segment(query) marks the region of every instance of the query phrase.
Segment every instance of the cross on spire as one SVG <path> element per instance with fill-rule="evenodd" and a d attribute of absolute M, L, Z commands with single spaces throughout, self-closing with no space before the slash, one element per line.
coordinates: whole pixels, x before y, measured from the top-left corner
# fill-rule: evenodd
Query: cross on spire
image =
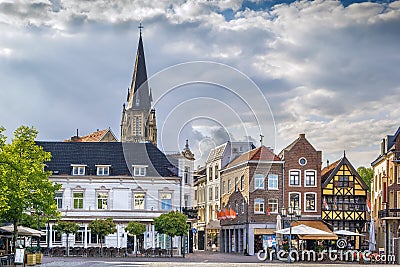
<path fill-rule="evenodd" d="M 142 33 L 142 31 L 143 27 L 144 28 L 141 23 L 142 22 L 140 22 L 138 27 L 140 32 L 140 37 Z"/>

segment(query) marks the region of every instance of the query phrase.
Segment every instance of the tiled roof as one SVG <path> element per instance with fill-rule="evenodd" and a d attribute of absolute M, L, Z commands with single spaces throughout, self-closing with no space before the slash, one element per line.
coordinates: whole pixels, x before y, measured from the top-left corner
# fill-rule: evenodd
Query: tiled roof
<path fill-rule="evenodd" d="M 65 140 L 64 142 L 100 142 L 105 135 L 109 132 L 114 136 L 110 129 L 106 129 L 102 130 L 98 130 L 85 136 L 79 137 L 80 136 L 75 136 L 70 139 Z"/>
<path fill-rule="evenodd" d="M 333 170 L 334 170 L 341 160 L 340 158 L 339 160 L 338 160 L 331 164 L 326 167 L 325 167 L 321 170 L 321 174 L 322 182 L 324 182 L 330 175 Z"/>
<path fill-rule="evenodd" d="M 48 169 L 54 172 L 52 174 L 60 174 L 66 175 L 71 173 L 71 164 L 78 164 L 87 165 L 87 175 L 96 175 L 96 165 L 111 165 L 111 176 L 127 176 L 131 175 L 132 165 L 148 165 L 146 176 L 161 176 L 165 177 L 174 176 L 170 170 L 173 166 L 162 152 L 157 147 L 150 143 L 132 143 L 110 142 L 56 142 L 38 141 L 37 145 L 42 146 L 45 151 L 51 152 L 52 158 L 50 162 L 46 163 Z"/>
<path fill-rule="evenodd" d="M 281 161 L 281 160 L 276 154 L 275 155 L 271 149 L 264 146 L 263 146 L 256 148 L 245 153 L 241 155 L 235 159 L 226 166 L 226 168 L 232 167 L 241 163 L 253 160 L 272 161 Z"/>
<path fill-rule="evenodd" d="M 227 142 L 223 144 L 217 147 L 216 147 L 210 151 L 208 158 L 206 162 L 211 162 L 216 160 L 222 157 L 226 147 L 228 143 L 229 142 Z"/>

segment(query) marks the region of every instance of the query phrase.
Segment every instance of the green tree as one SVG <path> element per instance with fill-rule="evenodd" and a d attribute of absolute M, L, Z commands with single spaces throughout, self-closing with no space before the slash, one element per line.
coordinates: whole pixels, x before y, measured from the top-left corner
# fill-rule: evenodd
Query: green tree
<path fill-rule="evenodd" d="M 65 233 L 67 235 L 66 240 L 66 244 L 67 256 L 69 256 L 69 235 L 72 234 L 76 234 L 78 231 L 80 227 L 79 225 L 73 222 L 63 221 L 59 221 L 54 227 L 54 229 L 61 233 Z"/>
<path fill-rule="evenodd" d="M 130 221 L 125 229 L 125 230 L 129 232 L 130 235 L 136 236 L 136 255 L 137 257 L 137 253 L 139 246 L 139 241 L 138 236 L 142 234 L 146 231 L 146 227 L 145 224 L 138 222 L 134 221 Z"/>
<path fill-rule="evenodd" d="M 373 180 L 374 173 L 372 168 L 371 167 L 367 168 L 363 166 L 362 166 L 357 169 L 357 171 L 358 173 L 366 184 L 367 184 L 368 188 L 368 192 L 371 192 L 371 184 Z"/>
<path fill-rule="evenodd" d="M 171 237 L 171 249 L 173 246 L 173 237 L 178 236 L 182 236 L 186 235 L 189 229 L 189 225 L 187 223 L 187 216 L 180 212 L 176 211 L 170 211 L 172 212 L 162 214 L 158 217 L 154 219 L 154 223 L 155 229 L 158 233 L 165 234 Z M 172 256 L 172 248 L 171 250 L 171 258 Z"/>
<path fill-rule="evenodd" d="M 33 127 L 21 126 L 14 132 L 14 136 L 11 143 L 6 143 L 6 139 L 3 134 L 4 128 L 0 126 L 0 217 L 3 221 L 12 222 L 14 226 L 13 239 L 14 249 L 16 248 L 17 232 L 17 228 L 25 212 L 34 211 L 39 211 L 48 216 L 57 217 L 57 207 L 54 198 L 55 192 L 61 188 L 61 185 L 54 184 L 48 179 L 52 172 L 44 171 L 45 162 L 51 160 L 51 154 L 45 151 L 35 143 L 35 139 L 38 133 Z"/>
<path fill-rule="evenodd" d="M 116 226 L 112 219 L 108 218 L 104 220 L 97 220 L 91 221 L 88 226 L 88 227 L 91 231 L 92 234 L 96 234 L 99 236 L 100 242 L 100 254 L 102 254 L 102 239 L 106 236 L 110 234 L 112 234 L 116 232 Z"/>

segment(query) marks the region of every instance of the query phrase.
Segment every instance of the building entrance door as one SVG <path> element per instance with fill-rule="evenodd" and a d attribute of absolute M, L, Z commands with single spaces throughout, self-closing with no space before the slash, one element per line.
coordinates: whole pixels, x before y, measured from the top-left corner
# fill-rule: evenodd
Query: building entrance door
<path fill-rule="evenodd" d="M 205 250 L 205 231 L 198 231 L 198 250 Z"/>

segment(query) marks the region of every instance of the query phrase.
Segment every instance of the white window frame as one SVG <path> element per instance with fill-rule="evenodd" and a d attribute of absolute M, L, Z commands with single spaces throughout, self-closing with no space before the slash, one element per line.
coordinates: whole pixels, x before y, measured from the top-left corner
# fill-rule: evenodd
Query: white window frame
<path fill-rule="evenodd" d="M 309 192 L 304 194 L 304 212 L 317 212 L 317 193 L 313 192 Z M 315 209 L 313 210 L 307 210 L 307 195 L 314 195 L 314 202 L 315 204 L 314 203 Z"/>
<path fill-rule="evenodd" d="M 97 191 L 96 194 L 96 208 L 99 210 L 108 210 L 109 208 L 109 193 L 105 191 Z M 102 202 L 102 205 L 106 204 L 105 205 L 105 209 L 104 207 L 100 208 L 99 205 L 100 195 L 101 195 L 104 194 L 108 197 L 104 198 L 101 198 Z M 104 201 L 105 199 L 105 203 Z"/>
<path fill-rule="evenodd" d="M 297 169 L 291 169 L 290 171 L 289 169 L 288 182 L 289 186 L 292 187 L 301 187 L 301 170 Z M 298 173 L 298 184 L 291 184 L 291 179 L 292 173 L 293 173 L 296 172 Z"/>
<path fill-rule="evenodd" d="M 158 194 L 160 194 L 160 198 L 159 196 L 160 202 L 159 202 L 160 204 L 160 210 L 165 211 L 169 211 L 173 210 L 173 192 L 171 191 L 162 191 Z M 170 197 L 171 202 L 170 205 L 170 209 L 163 209 L 162 206 L 163 205 L 162 200 L 163 200 L 162 195 L 165 194 L 170 194 L 171 198 Z"/>
<path fill-rule="evenodd" d="M 302 196 L 300 192 L 289 192 L 289 200 L 288 198 L 289 202 L 289 207 L 291 204 L 291 195 L 297 194 L 298 196 L 299 194 L 299 199 L 298 204 L 299 202 L 299 207 L 300 211 L 302 209 L 301 204 L 302 204 L 301 200 L 301 196 Z M 294 210 L 296 207 L 293 207 Z"/>
<path fill-rule="evenodd" d="M 79 164 L 72 164 L 71 163 L 72 171 L 71 175 L 76 176 L 84 176 L 86 173 L 86 169 L 87 165 Z"/>
<path fill-rule="evenodd" d="M 254 187 L 255 191 L 257 189 L 265 189 L 265 175 L 261 174 L 256 174 L 253 176 L 254 182 Z M 261 184 L 256 181 L 258 181 L 262 180 L 262 186 L 261 188 Z M 262 179 L 261 177 L 262 175 Z"/>
<path fill-rule="evenodd" d="M 265 214 L 265 200 L 262 198 L 255 198 L 254 201 L 254 214 Z M 256 207 L 259 206 L 259 211 L 256 210 Z M 261 210 L 262 208 L 262 212 Z"/>
<path fill-rule="evenodd" d="M 317 187 L 317 171 L 315 170 L 309 169 L 304 171 L 304 187 Z M 307 184 L 307 179 L 308 173 L 314 173 L 314 185 L 307 185 L 306 182 Z"/>
<path fill-rule="evenodd" d="M 268 190 L 279 190 L 279 178 L 278 174 L 268 174 Z M 274 187 L 270 186 L 270 180 L 276 180 L 276 187 Z"/>
<path fill-rule="evenodd" d="M 147 170 L 148 165 L 133 165 L 133 173 L 134 177 L 141 176 L 141 177 L 146 176 Z"/>
<path fill-rule="evenodd" d="M 133 192 L 133 210 L 145 210 L 146 208 L 146 193 L 144 192 Z M 140 208 L 140 205 L 138 209 L 136 206 L 136 200 L 138 199 L 139 200 L 143 199 L 143 208 Z M 136 195 L 143 195 L 143 198 L 138 198 L 137 199 Z"/>
<path fill-rule="evenodd" d="M 278 214 L 279 212 L 279 202 L 277 198 L 272 198 L 268 199 L 268 207 L 270 207 L 270 204 L 274 204 L 275 205 L 276 203 L 276 211 L 272 211 L 271 207 L 270 209 L 270 213 L 273 214 Z M 272 202 L 269 202 L 273 200 L 277 202 L 275 203 L 270 203 Z"/>
<path fill-rule="evenodd" d="M 63 200 L 64 192 L 62 191 L 57 191 L 59 192 L 55 192 L 54 198 L 57 206 L 57 209 L 63 209 Z M 59 197 L 56 196 L 56 194 L 61 194 L 61 196 Z M 60 205 L 59 201 L 61 201 L 61 207 L 60 207 L 59 203 Z"/>
<path fill-rule="evenodd" d="M 79 192 L 77 189 L 76 191 L 72 191 L 72 200 L 73 204 L 72 202 L 73 206 L 72 204 L 73 209 L 77 210 L 81 210 L 85 208 L 85 204 L 84 206 L 85 202 L 84 204 L 85 195 L 84 191 L 79 190 Z M 82 208 L 75 208 L 75 198 L 74 194 L 77 193 L 81 193 L 82 195 Z M 79 199 L 81 198 L 76 198 Z"/>
<path fill-rule="evenodd" d="M 110 174 L 110 166 L 112 165 L 95 165 L 96 167 L 96 175 L 99 176 L 109 176 Z"/>

